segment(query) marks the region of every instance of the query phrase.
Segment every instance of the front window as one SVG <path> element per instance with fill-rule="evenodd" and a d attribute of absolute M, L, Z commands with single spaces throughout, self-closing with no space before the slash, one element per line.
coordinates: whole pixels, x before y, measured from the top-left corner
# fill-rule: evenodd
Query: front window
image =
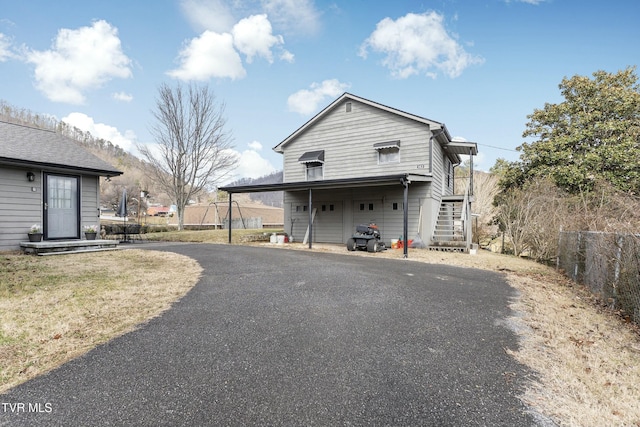
<path fill-rule="evenodd" d="M 400 163 L 400 140 L 395 140 L 393 141 L 381 142 L 373 144 L 373 148 L 377 151 L 378 155 L 378 164 L 396 163 Z"/>
<path fill-rule="evenodd" d="M 323 163 L 319 162 L 310 162 L 305 164 L 306 170 L 306 180 L 308 181 L 323 180 Z"/>
<path fill-rule="evenodd" d="M 383 148 L 378 150 L 378 163 L 381 164 L 392 163 L 396 163 L 400 162 L 400 153 L 398 147 L 393 147 L 389 148 Z"/>
<path fill-rule="evenodd" d="M 305 166 L 305 173 L 306 181 L 310 181 L 323 180 L 324 149 L 315 151 L 305 152 L 297 161 Z"/>

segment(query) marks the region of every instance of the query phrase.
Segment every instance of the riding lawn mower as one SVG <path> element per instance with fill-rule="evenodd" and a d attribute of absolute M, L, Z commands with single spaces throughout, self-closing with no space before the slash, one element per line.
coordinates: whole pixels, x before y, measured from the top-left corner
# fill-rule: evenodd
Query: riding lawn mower
<path fill-rule="evenodd" d="M 386 250 L 385 244 L 380 240 L 381 236 L 378 228 L 376 224 L 372 223 L 367 225 L 363 224 L 357 225 L 355 233 L 348 240 L 346 246 L 349 251 L 362 250 L 366 250 L 369 252 L 378 252 Z"/>

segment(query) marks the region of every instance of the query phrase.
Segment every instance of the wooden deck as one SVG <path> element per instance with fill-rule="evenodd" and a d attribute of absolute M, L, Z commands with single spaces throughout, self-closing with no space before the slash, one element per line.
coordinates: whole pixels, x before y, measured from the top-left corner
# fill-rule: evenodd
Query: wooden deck
<path fill-rule="evenodd" d="M 119 240 L 79 240 L 46 241 L 34 242 L 20 242 L 21 249 L 26 253 L 34 254 L 43 256 L 46 255 L 54 255 L 76 253 L 98 252 L 99 251 L 118 250 Z"/>

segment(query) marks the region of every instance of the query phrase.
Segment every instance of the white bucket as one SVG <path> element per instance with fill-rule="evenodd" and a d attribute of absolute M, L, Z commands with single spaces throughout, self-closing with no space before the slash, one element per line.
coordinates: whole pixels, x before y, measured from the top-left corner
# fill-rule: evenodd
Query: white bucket
<path fill-rule="evenodd" d="M 272 233 L 270 237 L 270 243 L 277 243 L 277 235 L 274 233 Z"/>
<path fill-rule="evenodd" d="M 285 240 L 285 236 L 283 235 L 278 235 L 277 238 L 277 243 L 280 244 L 284 244 Z"/>

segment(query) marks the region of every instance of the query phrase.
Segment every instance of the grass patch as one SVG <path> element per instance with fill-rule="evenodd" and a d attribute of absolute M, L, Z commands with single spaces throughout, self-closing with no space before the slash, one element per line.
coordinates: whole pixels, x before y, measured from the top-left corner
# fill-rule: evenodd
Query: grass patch
<path fill-rule="evenodd" d="M 183 230 L 179 231 L 170 231 L 149 233 L 144 236 L 149 240 L 157 241 L 180 242 L 207 243 L 214 243 L 223 244 L 228 243 L 228 230 Z M 267 241 L 270 234 L 277 232 L 281 232 L 283 230 L 249 229 L 240 229 L 236 230 L 232 230 L 232 244 L 244 243 L 250 241 L 259 236 L 265 236 Z"/>
<path fill-rule="evenodd" d="M 132 249 L 132 250 L 49 257 L 40 257 L 17 254 L 4 254 L 0 255 L 0 320 L 0 392 L 45 372 L 113 338 L 131 330 L 137 325 L 161 313 L 196 284 L 202 270 L 194 260 L 177 254 Z"/>

